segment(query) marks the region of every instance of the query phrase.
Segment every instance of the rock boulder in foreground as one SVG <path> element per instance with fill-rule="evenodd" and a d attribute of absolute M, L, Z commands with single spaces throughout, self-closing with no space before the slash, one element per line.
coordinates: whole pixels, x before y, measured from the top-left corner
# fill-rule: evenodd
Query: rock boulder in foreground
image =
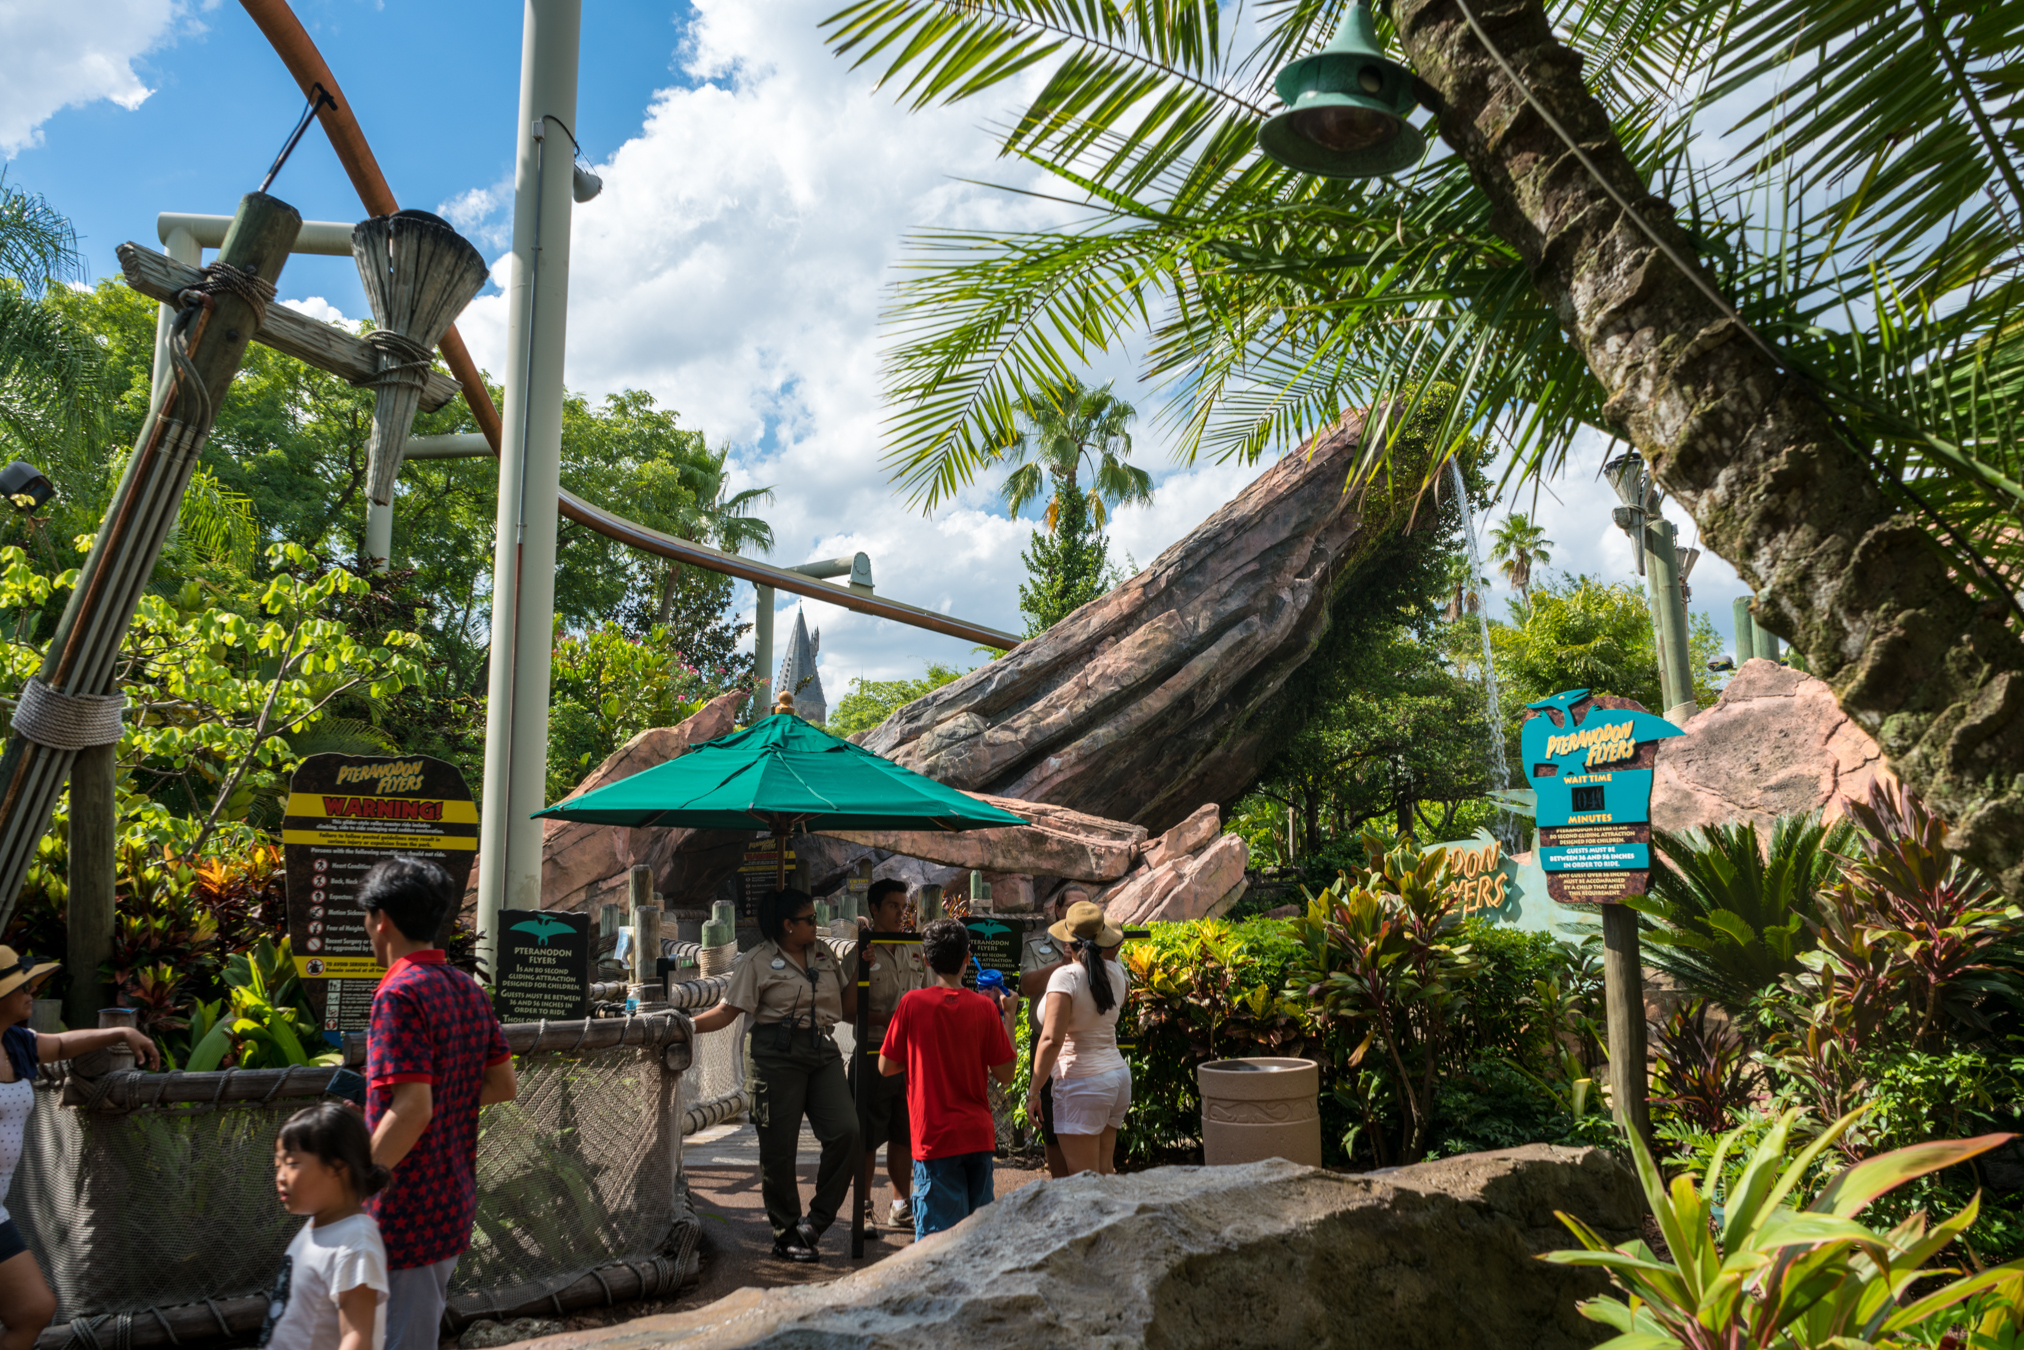
<path fill-rule="evenodd" d="M 1596 1345 L 1608 1332 L 1578 1315 L 1575 1303 L 1607 1287 L 1599 1275 L 1537 1261 L 1538 1252 L 1575 1245 L 1552 1211 L 1566 1209 L 1618 1241 L 1635 1231 L 1643 1212 L 1633 1176 L 1602 1151 L 1538 1146 L 1469 1155 L 1380 1174 L 1345 1176 L 1276 1160 L 1228 1168 L 1166 1168 L 1102 1180 L 1092 1175 L 1025 1186 L 956 1227 L 837 1283 L 738 1292 L 703 1308 L 533 1342 L 545 1350 L 755 1349 L 970 1350 L 1322 1350 L 1325 1346 L 1369 1350 L 1550 1350 Z"/>

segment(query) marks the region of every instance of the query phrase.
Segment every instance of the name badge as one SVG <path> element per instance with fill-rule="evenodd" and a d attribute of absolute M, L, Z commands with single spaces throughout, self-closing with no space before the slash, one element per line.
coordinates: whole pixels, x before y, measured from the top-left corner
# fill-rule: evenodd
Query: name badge
<path fill-rule="evenodd" d="M 1036 949 L 1039 954 L 1043 956 L 1049 956 L 1053 954 L 1054 950 L 1053 946 L 1048 943 L 1042 943 L 1037 945 Z"/>
<path fill-rule="evenodd" d="M 783 958 L 775 957 L 770 964 L 772 969 L 779 970 L 785 968 L 786 963 Z"/>
<path fill-rule="evenodd" d="M 873 972 L 881 971 L 882 967 L 881 963 L 874 962 L 869 965 L 869 970 Z"/>

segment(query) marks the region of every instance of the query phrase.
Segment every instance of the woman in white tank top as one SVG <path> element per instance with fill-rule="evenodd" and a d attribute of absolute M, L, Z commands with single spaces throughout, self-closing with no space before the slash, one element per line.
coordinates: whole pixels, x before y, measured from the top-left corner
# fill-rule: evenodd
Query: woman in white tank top
<path fill-rule="evenodd" d="M 1124 935 L 1122 929 L 1109 923 L 1100 905 L 1079 901 L 1048 933 L 1069 948 L 1072 961 L 1054 971 L 1048 982 L 1028 1104 L 1029 1118 L 1040 1118 L 1039 1085 L 1051 1081 L 1055 1131 L 1070 1174 L 1089 1171 L 1113 1174 L 1116 1140 L 1132 1098 L 1131 1069 L 1117 1048 L 1116 1027 L 1128 988 L 1128 975 L 1115 957 Z"/>

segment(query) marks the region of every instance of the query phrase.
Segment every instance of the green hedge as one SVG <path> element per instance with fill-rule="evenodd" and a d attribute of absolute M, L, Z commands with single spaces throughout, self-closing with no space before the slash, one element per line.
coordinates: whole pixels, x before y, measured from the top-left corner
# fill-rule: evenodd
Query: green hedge
<path fill-rule="evenodd" d="M 1291 921 L 1257 918 L 1235 923 L 1211 921 L 1152 925 L 1150 937 L 1125 948 L 1134 983 L 1120 1037 L 1133 1041 L 1134 1104 L 1121 1137 L 1127 1156 L 1138 1163 L 1199 1160 L 1201 1145 L 1197 1067 L 1216 1058 L 1295 1055 L 1320 1063 L 1324 1158 L 1330 1165 L 1368 1166 L 1373 1156 L 1357 1134 L 1363 1115 L 1351 1105 L 1363 1094 L 1394 1101 L 1387 1070 L 1370 1064 L 1346 1068 L 1354 1046 L 1315 1026 L 1302 991 L 1287 989 L 1303 951 Z M 1462 1014 L 1461 1052 L 1442 1074 L 1432 1156 L 1541 1141 L 1561 1142 L 1594 1134 L 1594 1125 L 1569 1118 L 1547 1086 L 1559 1068 L 1554 1036 L 1535 1006 L 1535 982 L 1567 978 L 1575 953 L 1546 936 L 1470 919 L 1458 934 L 1483 964 Z"/>

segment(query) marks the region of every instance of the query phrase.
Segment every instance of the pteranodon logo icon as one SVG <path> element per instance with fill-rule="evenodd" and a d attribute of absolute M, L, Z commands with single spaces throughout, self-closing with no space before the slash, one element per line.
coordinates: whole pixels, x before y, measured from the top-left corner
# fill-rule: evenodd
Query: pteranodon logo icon
<path fill-rule="evenodd" d="M 547 946 L 550 938 L 571 932 L 572 926 L 556 919 L 543 917 L 539 919 L 523 922 L 513 925 L 513 931 L 528 931 L 537 937 L 541 946 Z"/>

